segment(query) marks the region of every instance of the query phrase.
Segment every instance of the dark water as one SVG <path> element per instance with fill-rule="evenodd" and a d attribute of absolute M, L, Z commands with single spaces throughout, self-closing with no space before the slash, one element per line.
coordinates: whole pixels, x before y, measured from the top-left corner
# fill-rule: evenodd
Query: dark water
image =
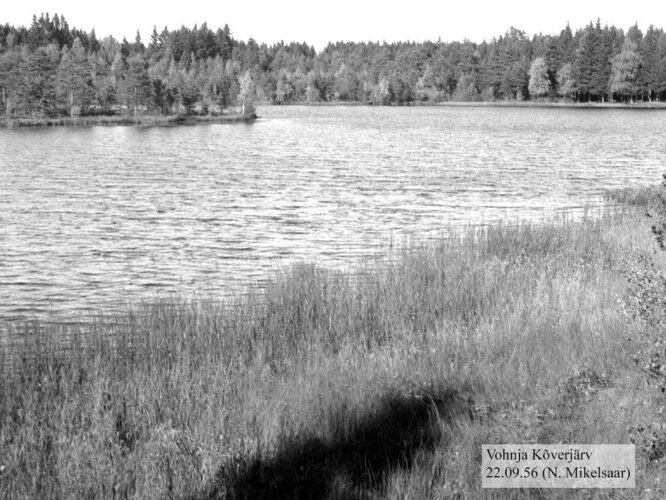
<path fill-rule="evenodd" d="M 20 318 L 72 318 L 111 305 L 172 293 L 221 295 L 268 277 L 272 269 L 296 261 L 315 261 L 327 266 L 344 265 L 358 256 L 372 254 L 391 239 L 440 237 L 453 225 L 540 217 L 561 210 L 599 204 L 601 191 L 611 187 L 658 182 L 666 164 L 666 111 L 470 108 L 269 107 L 258 110 L 263 119 L 252 125 L 217 124 L 170 128 L 107 127 L 18 130 L 0 130 L 0 322 Z"/>

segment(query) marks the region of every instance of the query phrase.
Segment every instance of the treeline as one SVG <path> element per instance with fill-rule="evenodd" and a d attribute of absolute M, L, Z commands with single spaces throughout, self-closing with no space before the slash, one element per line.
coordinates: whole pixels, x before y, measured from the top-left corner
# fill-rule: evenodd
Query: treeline
<path fill-rule="evenodd" d="M 99 39 L 95 33 L 70 28 L 62 15 L 34 17 L 30 28 L 0 25 L 0 111 L 7 116 L 43 116 L 126 113 L 198 113 L 219 112 L 252 99 L 276 103 L 333 101 L 354 101 L 378 104 L 455 101 L 554 99 L 587 102 L 661 100 L 666 96 L 666 33 L 652 26 L 644 33 L 636 25 L 626 30 L 601 25 L 600 20 L 574 32 L 567 26 L 557 35 L 534 35 L 530 40 L 523 31 L 513 28 L 498 38 L 482 43 L 465 42 L 331 43 L 319 53 L 306 43 L 259 44 L 252 39 L 246 42 L 234 39 L 228 26 L 212 31 L 205 23 L 199 27 L 154 31 L 145 45 L 138 33 L 134 42 Z"/>
<path fill-rule="evenodd" d="M 146 46 L 138 34 L 134 43 L 116 41 L 112 36 L 99 40 L 94 30 L 89 33 L 70 27 L 63 16 L 48 15 L 34 16 L 30 28 L 0 25 L 0 87 L 2 99 L 0 109 L 7 117 L 111 114 L 126 113 L 140 114 L 146 112 L 168 114 L 176 112 L 191 113 L 221 112 L 230 105 L 238 105 L 245 114 L 253 114 L 252 102 L 256 93 L 250 74 L 234 56 L 240 44 L 233 39 L 228 26 L 213 32 L 204 24 L 199 28 L 170 31 L 165 28 L 160 34 L 154 30 Z"/>

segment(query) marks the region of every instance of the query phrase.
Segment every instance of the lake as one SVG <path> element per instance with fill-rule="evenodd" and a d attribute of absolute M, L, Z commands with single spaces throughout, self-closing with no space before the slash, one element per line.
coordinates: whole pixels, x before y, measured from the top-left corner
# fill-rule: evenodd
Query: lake
<path fill-rule="evenodd" d="M 165 294 L 222 296 L 263 282 L 276 268 L 298 261 L 317 262 L 325 266 L 345 266 L 361 257 L 382 253 L 390 241 L 442 237 L 461 225 L 541 218 L 562 211 L 580 213 L 581 207 L 598 205 L 606 188 L 658 182 L 666 165 L 666 112 L 652 110 L 466 107 L 276 107 L 259 107 L 260 120 L 250 125 L 215 124 L 166 128 L 113 127 L 0 130 L 0 323 L 24 318 L 63 319 L 84 318 L 95 311 Z"/>

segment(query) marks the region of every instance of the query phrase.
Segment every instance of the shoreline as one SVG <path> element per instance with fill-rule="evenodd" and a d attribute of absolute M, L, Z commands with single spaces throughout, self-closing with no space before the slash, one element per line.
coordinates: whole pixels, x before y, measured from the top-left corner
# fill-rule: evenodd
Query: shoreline
<path fill-rule="evenodd" d="M 257 118 L 246 118 L 239 114 L 212 115 L 147 115 L 136 117 L 124 115 L 100 116 L 42 118 L 17 118 L 0 120 L 0 128 L 6 128 L 10 129 L 19 128 L 53 127 L 81 127 L 104 126 L 141 126 L 145 127 L 162 126 L 194 125 L 208 123 L 253 123 Z"/>
<path fill-rule="evenodd" d="M 320 102 L 295 102 L 276 104 L 265 102 L 256 102 L 258 106 L 273 106 L 340 107 L 440 107 L 493 107 L 516 108 L 563 108 L 596 109 L 628 109 L 651 110 L 666 110 L 666 102 L 661 101 L 628 103 L 621 103 L 573 102 L 501 101 L 454 101 L 432 102 L 414 102 L 395 104 L 376 104 L 357 101 L 324 101 Z"/>
<path fill-rule="evenodd" d="M 123 115 L 74 117 L 34 118 L 23 117 L 19 118 L 0 118 L 0 129 L 36 128 L 45 127 L 73 127 L 120 126 L 165 127 L 184 125 L 192 125 L 218 123 L 252 123 L 260 117 L 246 118 L 237 113 L 220 115 L 146 115 L 138 117 Z M 666 102 L 614 103 L 594 103 L 514 101 L 496 101 L 492 102 L 478 101 L 415 102 L 396 104 L 375 104 L 356 101 L 338 101 L 334 102 L 294 102 L 278 104 L 263 102 L 257 102 L 257 106 L 276 107 L 284 106 L 289 107 L 295 106 L 316 107 L 403 107 L 407 108 L 422 107 L 453 107 L 468 108 L 485 107 L 508 108 L 553 108 L 576 109 L 615 109 L 638 110 L 666 110 Z"/>
<path fill-rule="evenodd" d="M 610 103 L 582 102 L 578 103 L 572 102 L 547 102 L 525 101 L 497 101 L 493 102 L 446 102 L 434 104 L 435 106 L 466 107 L 504 107 L 545 108 L 568 108 L 591 109 L 619 109 L 666 110 L 666 103 L 662 102 L 620 103 Z"/>

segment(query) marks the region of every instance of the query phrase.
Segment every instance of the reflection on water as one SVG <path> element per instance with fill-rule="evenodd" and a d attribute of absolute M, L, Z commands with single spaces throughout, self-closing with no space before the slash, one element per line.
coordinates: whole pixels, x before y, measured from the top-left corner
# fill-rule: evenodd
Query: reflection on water
<path fill-rule="evenodd" d="M 170 293 L 223 295 L 246 283 L 257 283 L 282 264 L 304 260 L 331 266 L 352 262 L 355 257 L 373 254 L 390 239 L 440 237 L 451 225 L 542 217 L 555 211 L 600 203 L 600 192 L 609 187 L 657 182 L 666 162 L 666 143 L 662 140 L 666 114 L 657 111 L 473 108 L 273 107 L 259 109 L 262 119 L 251 125 L 218 124 L 170 128 L 109 127 L 24 130 L 0 130 L 0 319 L 26 317 L 62 318 L 85 315 L 103 304 L 132 301 Z"/>

